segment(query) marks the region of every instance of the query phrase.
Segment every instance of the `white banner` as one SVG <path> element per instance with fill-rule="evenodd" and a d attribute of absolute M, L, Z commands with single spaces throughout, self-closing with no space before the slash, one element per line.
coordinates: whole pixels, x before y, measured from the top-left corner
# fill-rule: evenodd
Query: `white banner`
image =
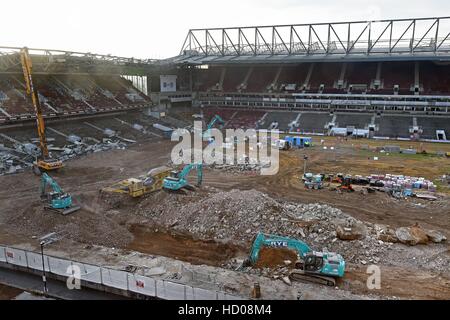
<path fill-rule="evenodd" d="M 27 263 L 25 251 L 11 248 L 8 248 L 5 250 L 7 262 L 11 264 L 27 267 Z"/>
<path fill-rule="evenodd" d="M 215 291 L 208 290 L 200 288 L 194 288 L 194 299 L 197 300 L 217 300 L 217 295 Z"/>
<path fill-rule="evenodd" d="M 176 92 L 176 84 L 177 76 L 175 75 L 160 75 L 160 91 L 163 92 Z"/>
<path fill-rule="evenodd" d="M 72 265 L 71 261 L 52 257 L 48 257 L 49 266 L 50 272 L 58 275 L 65 276 L 69 276 L 68 271 L 70 266 Z"/>
<path fill-rule="evenodd" d="M 126 290 L 128 290 L 127 273 L 127 272 L 116 270 L 101 268 L 102 282 L 104 284 L 112 287 L 121 289 Z"/>
<path fill-rule="evenodd" d="M 101 268 L 95 265 L 83 264 L 74 263 L 74 265 L 76 265 L 80 267 L 81 275 L 81 280 L 97 283 L 101 283 Z"/>
<path fill-rule="evenodd" d="M 156 283 L 155 279 L 134 274 L 129 273 L 128 276 L 129 290 L 135 292 L 146 295 L 151 296 L 155 296 L 156 284 Z"/>
<path fill-rule="evenodd" d="M 26 252 L 27 259 L 28 263 L 28 267 L 37 270 L 42 271 L 42 255 L 37 253 L 31 252 Z M 47 256 L 44 256 L 44 262 L 46 271 L 49 271 L 48 258 Z"/>

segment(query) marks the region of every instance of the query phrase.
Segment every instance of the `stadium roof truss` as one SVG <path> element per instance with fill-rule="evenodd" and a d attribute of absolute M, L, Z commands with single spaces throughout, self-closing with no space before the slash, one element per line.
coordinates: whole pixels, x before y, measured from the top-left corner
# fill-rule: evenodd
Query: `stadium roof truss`
<path fill-rule="evenodd" d="M 32 57 L 34 73 L 95 73 L 118 74 L 143 75 L 161 64 L 159 60 L 129 58 L 117 56 L 58 50 L 28 48 Z M 17 47 L 0 47 L 0 73 L 11 73 L 22 72 L 20 62 L 19 53 L 21 48 Z"/>
<path fill-rule="evenodd" d="M 437 59 L 450 60 L 450 17 L 425 18 L 367 21 L 339 22 L 308 24 L 261 26 L 200 29 L 190 29 L 184 41 L 179 57 L 174 61 L 181 63 L 202 64 L 235 62 L 253 63 L 282 62 L 321 61 L 325 59 L 341 61 L 345 59 L 350 60 L 386 60 Z"/>

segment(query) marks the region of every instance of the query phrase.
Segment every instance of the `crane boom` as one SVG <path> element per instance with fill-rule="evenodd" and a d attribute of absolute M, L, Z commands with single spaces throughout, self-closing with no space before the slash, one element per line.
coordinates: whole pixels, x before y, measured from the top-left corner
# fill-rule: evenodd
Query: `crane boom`
<path fill-rule="evenodd" d="M 47 142 L 45 132 L 45 125 L 39 99 L 38 93 L 33 84 L 32 75 L 32 63 L 27 48 L 23 48 L 21 51 L 21 61 L 26 87 L 27 92 L 31 97 L 33 106 L 36 116 L 37 127 L 39 138 L 40 147 L 42 154 L 44 158 L 48 157 L 49 153 L 48 154 Z"/>
<path fill-rule="evenodd" d="M 47 145 L 47 141 L 45 131 L 45 124 L 41 107 L 38 93 L 33 83 L 32 76 L 32 62 L 26 47 L 20 50 L 20 57 L 25 81 L 27 94 L 31 95 L 31 98 L 36 117 L 37 128 L 39 139 L 39 144 L 41 152 L 41 158 L 36 160 L 33 166 L 33 171 L 37 174 L 41 174 L 41 171 L 47 171 L 56 170 L 64 166 L 60 160 L 49 158 L 49 153 Z"/>

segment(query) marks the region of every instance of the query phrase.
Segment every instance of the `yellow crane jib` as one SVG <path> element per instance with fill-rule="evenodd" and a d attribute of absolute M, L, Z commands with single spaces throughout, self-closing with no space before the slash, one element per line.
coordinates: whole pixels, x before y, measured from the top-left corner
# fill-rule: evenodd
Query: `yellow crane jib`
<path fill-rule="evenodd" d="M 27 47 L 20 50 L 20 56 L 26 87 L 27 92 L 31 97 L 32 102 L 36 117 L 37 128 L 39 139 L 39 143 L 41 151 L 41 157 L 34 162 L 33 170 L 36 174 L 40 174 L 41 171 L 49 171 L 58 169 L 63 166 L 61 161 L 49 158 L 49 154 L 47 146 L 47 142 L 45 132 L 45 124 L 39 99 L 38 93 L 33 84 L 32 75 L 32 62 Z"/>

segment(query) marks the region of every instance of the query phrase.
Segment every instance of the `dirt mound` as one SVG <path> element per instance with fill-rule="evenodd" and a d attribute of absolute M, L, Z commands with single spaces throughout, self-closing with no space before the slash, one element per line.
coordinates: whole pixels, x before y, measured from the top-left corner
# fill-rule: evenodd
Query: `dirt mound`
<path fill-rule="evenodd" d="M 71 214 L 66 216 L 44 209 L 44 204 L 39 201 L 35 201 L 30 207 L 24 210 L 19 210 L 8 218 L 7 223 L 11 231 L 28 236 L 39 237 L 51 232 L 57 232 L 63 235 L 64 238 L 90 244 L 98 244 L 113 247 L 123 246 L 132 241 L 133 236 L 127 229 L 126 223 L 131 220 L 129 215 L 114 209 L 110 204 L 102 200 L 97 193 L 90 193 L 76 198 L 75 203 L 81 206 L 81 209 Z"/>
<path fill-rule="evenodd" d="M 151 228 L 140 225 L 131 225 L 130 230 L 134 236 L 134 240 L 126 247 L 129 249 L 151 254 L 162 255 L 189 262 L 193 264 L 204 264 L 216 266 L 220 266 L 225 263 L 230 259 L 239 255 L 244 255 L 246 249 L 229 243 L 222 243 L 211 240 L 204 240 L 194 239 L 192 236 L 180 233 L 176 233 L 153 227 Z"/>
<path fill-rule="evenodd" d="M 293 265 L 298 258 L 296 253 L 292 250 L 281 248 L 273 248 L 263 247 L 260 251 L 259 258 L 255 265 L 256 268 L 271 268 L 271 269 L 282 266 L 286 266 L 285 261 L 289 261 L 292 263 L 289 265 Z"/>

